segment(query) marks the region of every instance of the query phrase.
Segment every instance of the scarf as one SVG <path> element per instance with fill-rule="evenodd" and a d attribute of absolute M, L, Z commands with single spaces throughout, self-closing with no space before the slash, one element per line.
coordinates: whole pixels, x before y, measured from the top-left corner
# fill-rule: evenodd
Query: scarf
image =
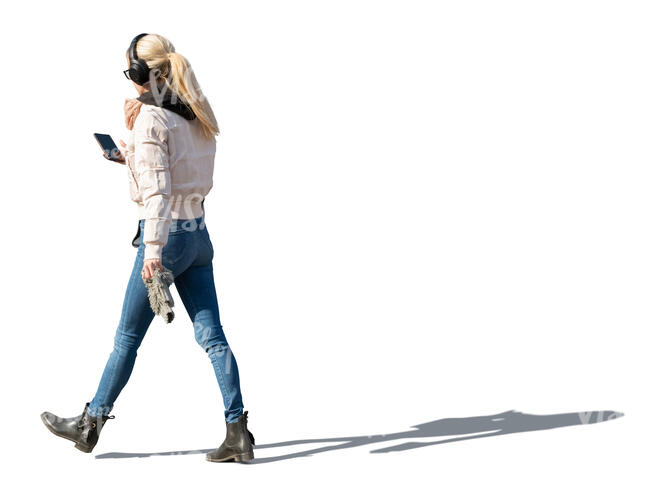
<path fill-rule="evenodd" d="M 162 316 L 166 323 L 171 323 L 175 316 L 172 308 L 174 304 L 173 298 L 168 287 L 174 282 L 173 272 L 164 266 L 162 270 L 158 269 L 155 270 L 152 277 L 148 279 L 142 279 L 147 289 L 150 306 L 155 315 Z"/>
<path fill-rule="evenodd" d="M 155 95 L 153 90 L 145 92 L 135 99 L 145 104 L 153 105 L 167 109 L 179 115 L 188 120 L 192 120 L 196 118 L 196 115 L 189 105 L 183 102 L 180 96 L 175 93 L 168 84 L 163 81 L 159 83 Z"/>

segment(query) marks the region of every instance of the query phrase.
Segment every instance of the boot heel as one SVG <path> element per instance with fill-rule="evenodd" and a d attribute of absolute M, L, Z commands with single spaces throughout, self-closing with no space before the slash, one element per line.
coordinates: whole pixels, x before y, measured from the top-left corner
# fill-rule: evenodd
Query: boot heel
<path fill-rule="evenodd" d="M 234 459 L 235 462 L 247 462 L 253 459 L 254 457 L 253 453 L 249 453 L 245 453 L 238 455 L 235 456 Z"/>
<path fill-rule="evenodd" d="M 76 443 L 75 445 L 75 449 L 76 448 L 83 452 L 88 453 L 92 452 L 92 448 L 90 448 L 90 447 L 80 443 Z"/>

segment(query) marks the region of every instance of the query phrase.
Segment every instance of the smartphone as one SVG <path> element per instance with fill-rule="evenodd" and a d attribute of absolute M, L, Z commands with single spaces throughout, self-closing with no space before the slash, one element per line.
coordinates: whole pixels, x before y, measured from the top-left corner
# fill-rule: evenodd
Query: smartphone
<path fill-rule="evenodd" d="M 109 160 L 116 162 L 123 163 L 125 159 L 115 143 L 110 135 L 106 134 L 94 133 L 94 136 L 97 141 L 102 149 L 104 157 Z"/>

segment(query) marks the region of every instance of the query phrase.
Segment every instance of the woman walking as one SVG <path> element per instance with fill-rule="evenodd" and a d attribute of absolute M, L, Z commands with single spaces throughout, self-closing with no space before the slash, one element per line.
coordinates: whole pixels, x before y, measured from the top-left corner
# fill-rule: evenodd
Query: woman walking
<path fill-rule="evenodd" d="M 213 275 L 213 247 L 204 219 L 203 199 L 211 191 L 218 126 L 210 105 L 203 95 L 187 59 L 178 53 L 168 39 L 156 34 L 140 34 L 134 38 L 127 52 L 128 69 L 123 72 L 133 83 L 140 96 L 124 104 L 127 128 L 132 129 L 128 143 L 121 142 L 130 188 L 131 199 L 138 204 L 139 214 L 138 232 L 132 242 L 137 248 L 134 266 L 129 279 L 112 350 L 93 398 L 76 417 L 60 418 L 47 411 L 40 416 L 50 432 L 76 443 L 75 447 L 84 452 L 92 451 L 107 420 L 114 418 L 110 413 L 115 401 L 130 377 L 138 349 L 154 316 L 143 279 L 151 278 L 154 271 L 164 266 L 172 271 L 177 291 L 193 323 L 196 340 L 209 356 L 220 388 L 225 409 L 226 437 L 222 444 L 206 456 L 208 462 L 247 461 L 253 458 L 254 437 L 247 427 L 247 412 L 243 408 L 238 367 L 221 325 Z"/>

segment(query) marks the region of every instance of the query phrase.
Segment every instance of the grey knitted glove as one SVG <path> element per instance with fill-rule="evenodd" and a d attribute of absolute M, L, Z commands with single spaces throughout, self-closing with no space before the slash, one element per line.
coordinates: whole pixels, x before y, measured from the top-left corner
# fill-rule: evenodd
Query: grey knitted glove
<path fill-rule="evenodd" d="M 173 272 L 162 265 L 162 269 L 156 269 L 153 274 L 152 278 L 148 279 L 142 278 L 148 290 L 148 295 L 151 308 L 156 315 L 162 316 L 166 323 L 170 323 L 174 318 L 174 313 L 172 309 L 174 305 L 173 299 L 168 287 L 174 282 Z"/>

